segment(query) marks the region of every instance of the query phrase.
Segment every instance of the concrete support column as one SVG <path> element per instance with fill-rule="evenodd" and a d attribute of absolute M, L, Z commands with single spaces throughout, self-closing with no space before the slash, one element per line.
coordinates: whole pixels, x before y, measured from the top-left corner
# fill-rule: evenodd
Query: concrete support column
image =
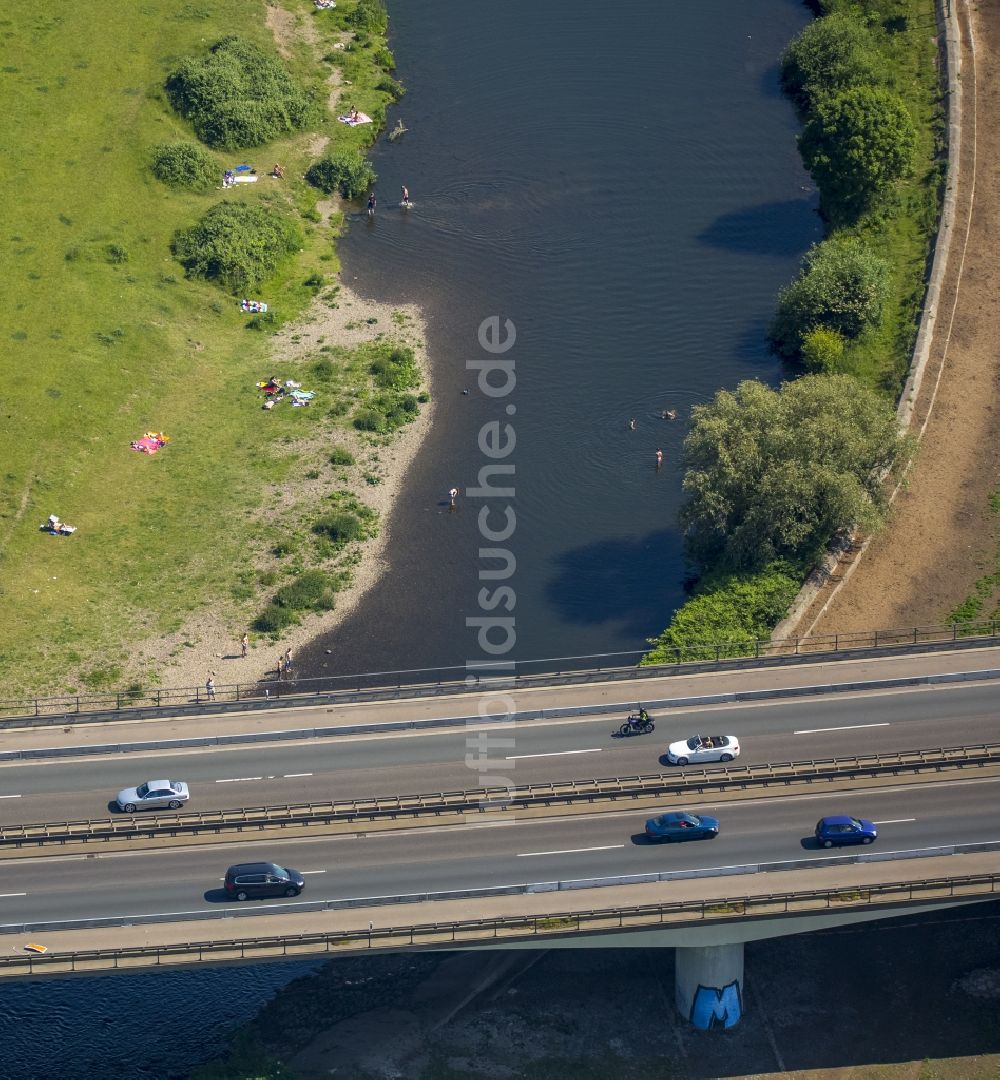
<path fill-rule="evenodd" d="M 678 1011 L 698 1029 L 705 1030 L 733 1027 L 740 1021 L 743 1011 L 744 942 L 727 944 L 697 947 L 678 947 L 675 951 L 675 1000 Z"/>

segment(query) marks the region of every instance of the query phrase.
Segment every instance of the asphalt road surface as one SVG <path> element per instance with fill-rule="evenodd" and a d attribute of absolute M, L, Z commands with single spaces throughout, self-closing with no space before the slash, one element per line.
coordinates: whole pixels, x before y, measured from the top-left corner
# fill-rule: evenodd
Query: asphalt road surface
<path fill-rule="evenodd" d="M 121 788 L 159 777 L 184 780 L 191 788 L 190 809 L 210 810 L 477 788 L 502 775 L 520 784 L 649 773 L 669 768 L 663 755 L 668 743 L 695 734 L 737 734 L 743 747 L 740 765 L 988 742 L 998 738 L 996 684 L 986 683 L 804 698 L 653 713 L 658 727 L 653 735 L 619 739 L 611 736 L 622 716 L 526 722 L 490 731 L 485 750 L 492 767 L 482 772 L 476 762 L 482 755 L 476 730 L 444 729 L 438 732 L 376 734 L 221 748 L 163 751 L 19 764 L 0 764 L 0 820 L 10 823 L 81 820 L 108 816 L 110 801 Z"/>
<path fill-rule="evenodd" d="M 237 861 L 271 860 L 303 871 L 307 884 L 300 901 L 390 895 L 635 873 L 729 866 L 738 863 L 826 858 L 831 853 L 816 848 L 811 836 L 816 820 L 824 814 L 845 813 L 872 818 L 879 826 L 879 839 L 867 851 L 909 850 L 958 842 L 1000 840 L 1000 780 L 969 776 L 934 783 L 858 792 L 831 792 L 685 807 L 719 817 L 722 831 L 717 839 L 651 846 L 641 834 L 647 813 L 628 812 L 527 821 L 484 827 L 433 827 L 370 835 L 161 849 L 155 852 L 42 857 L 1 863 L 0 925 L 63 919 L 114 918 L 155 914 L 179 915 L 227 905 L 220 888 L 226 866 Z M 254 906 L 292 906 L 299 900 L 249 901 Z M 848 867 L 842 876 L 831 871 L 831 886 L 851 878 Z M 764 887 L 783 888 L 780 873 Z"/>

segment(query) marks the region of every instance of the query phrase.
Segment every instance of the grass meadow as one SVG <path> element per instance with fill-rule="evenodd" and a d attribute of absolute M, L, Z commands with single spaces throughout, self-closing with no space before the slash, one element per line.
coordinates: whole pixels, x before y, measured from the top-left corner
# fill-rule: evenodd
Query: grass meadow
<path fill-rule="evenodd" d="M 350 102 L 381 120 L 390 96 L 374 87 L 382 74 L 363 53 L 332 50 L 355 0 L 342 0 L 336 12 L 316 12 L 309 0 L 286 0 L 306 32 L 287 42 L 287 65 L 316 95 L 315 123 L 279 144 L 217 156 L 220 170 L 245 160 L 261 174 L 260 183 L 195 195 L 164 187 L 148 172 L 150 146 L 195 138 L 167 103 L 162 84 L 172 67 L 233 31 L 274 49 L 262 0 L 142 0 L 123 4 L 86 0 L 68 6 L 9 0 L 0 13 L 3 48 L 0 81 L 6 171 L 0 228 L 4 273 L 6 382 L 0 397 L 0 696 L 115 686 L 142 640 L 177 630 L 191 613 L 210 603 L 246 600 L 260 590 L 252 564 L 253 548 L 269 539 L 249 525 L 274 488 L 291 480 L 301 466 L 293 447 L 319 423 L 347 425 L 347 419 L 313 409 L 278 409 L 262 415 L 255 381 L 283 370 L 270 359 L 270 334 L 250 331 L 236 299 L 210 283 L 189 281 L 170 253 L 171 237 L 220 199 L 257 199 L 310 217 L 316 196 L 300 179 L 309 161 L 307 146 L 320 133 L 339 145 L 363 145 L 374 137 L 373 127 L 353 130 L 337 123 L 326 107 L 330 71 L 341 65 L 352 84 Z M 337 265 L 331 227 L 305 221 L 306 245 L 260 294 L 283 319 L 295 318 L 317 291 L 306 279 L 329 281 Z M 166 431 L 172 441 L 154 458 L 131 451 L 128 444 L 147 430 Z M 364 366 L 343 363 L 344 394 L 369 393 Z M 41 533 L 38 527 L 53 512 L 80 530 L 69 539 Z M 287 180 L 276 182 L 265 176 L 276 159 L 285 163 Z"/>

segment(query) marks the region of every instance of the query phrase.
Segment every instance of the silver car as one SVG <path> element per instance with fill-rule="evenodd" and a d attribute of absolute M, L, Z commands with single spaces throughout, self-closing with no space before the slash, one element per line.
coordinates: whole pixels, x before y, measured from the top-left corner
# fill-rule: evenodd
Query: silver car
<path fill-rule="evenodd" d="M 185 782 L 163 779 L 144 782 L 137 787 L 125 789 L 118 793 L 116 801 L 120 809 L 128 814 L 144 808 L 167 808 L 175 810 L 189 800 L 189 789 Z"/>

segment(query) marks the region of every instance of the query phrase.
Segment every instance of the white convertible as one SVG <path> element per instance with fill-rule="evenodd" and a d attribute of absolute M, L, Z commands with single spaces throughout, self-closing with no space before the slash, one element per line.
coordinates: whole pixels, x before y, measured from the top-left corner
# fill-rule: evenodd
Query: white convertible
<path fill-rule="evenodd" d="M 718 762 L 729 762 L 740 754 L 739 740 L 734 736 L 716 736 L 694 736 L 686 740 L 670 744 L 667 751 L 667 757 L 671 764 L 686 765 L 690 763 Z"/>

